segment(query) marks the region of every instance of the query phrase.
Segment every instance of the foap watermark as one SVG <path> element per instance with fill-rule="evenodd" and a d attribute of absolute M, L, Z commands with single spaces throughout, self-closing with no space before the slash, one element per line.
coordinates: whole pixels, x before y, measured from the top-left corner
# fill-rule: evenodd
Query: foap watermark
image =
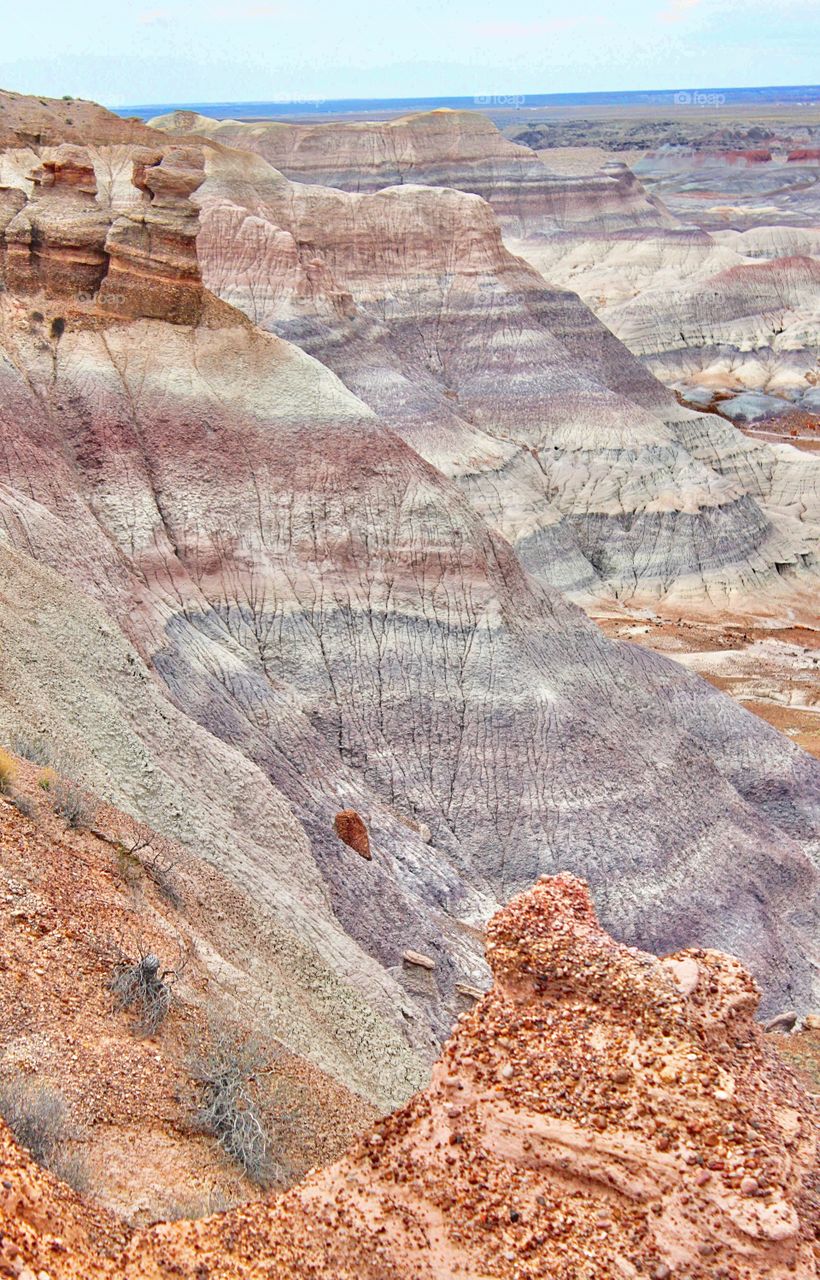
<path fill-rule="evenodd" d="M 726 95 L 721 93 L 702 91 L 678 91 L 673 95 L 673 100 L 676 105 L 703 107 L 718 107 L 726 104 Z"/>
<path fill-rule="evenodd" d="M 327 99 L 308 95 L 304 96 L 288 94 L 280 94 L 272 103 L 273 106 L 301 106 L 319 108 L 326 104 Z"/>
<path fill-rule="evenodd" d="M 522 95 L 476 95 L 473 100 L 475 106 L 506 107 L 521 107 L 526 105 L 526 97 Z"/>

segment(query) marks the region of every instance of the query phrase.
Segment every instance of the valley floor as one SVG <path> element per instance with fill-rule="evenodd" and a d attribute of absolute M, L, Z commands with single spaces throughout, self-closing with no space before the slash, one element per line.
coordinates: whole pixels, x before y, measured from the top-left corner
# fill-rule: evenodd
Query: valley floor
<path fill-rule="evenodd" d="M 638 643 L 674 659 L 700 675 L 796 742 L 804 750 L 820 758 L 820 630 L 802 626 L 757 626 L 727 619 L 723 622 L 650 617 L 643 612 L 632 617 L 599 616 L 595 619 L 609 638 Z"/>

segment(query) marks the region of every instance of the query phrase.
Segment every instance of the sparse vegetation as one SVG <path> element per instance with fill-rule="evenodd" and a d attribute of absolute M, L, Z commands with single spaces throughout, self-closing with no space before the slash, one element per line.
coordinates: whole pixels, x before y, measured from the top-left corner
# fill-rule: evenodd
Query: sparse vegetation
<path fill-rule="evenodd" d="M 135 888 L 143 872 L 149 877 L 162 897 L 176 910 L 182 909 L 183 901 L 176 877 L 177 858 L 174 848 L 170 841 L 147 827 L 140 827 L 134 839 L 128 844 L 119 844 L 117 852 L 118 869 L 124 881 Z"/>
<path fill-rule="evenodd" d="M 131 1011 L 134 1018 L 134 1033 L 141 1038 L 154 1036 L 165 1020 L 171 1008 L 174 984 L 181 973 L 182 964 L 175 969 L 163 968 L 160 959 L 155 953 L 140 946 L 136 960 L 120 952 L 115 964 L 109 985 L 114 996 L 117 1009 Z"/>
<path fill-rule="evenodd" d="M 232 1207 L 232 1203 L 219 1188 L 212 1188 L 205 1196 L 172 1202 L 167 1208 L 164 1215 L 166 1221 L 189 1220 L 195 1220 L 226 1211 Z"/>
<path fill-rule="evenodd" d="M 123 883 L 133 890 L 137 889 L 143 877 L 143 867 L 138 857 L 123 845 L 119 844 L 116 848 L 115 855 L 116 871 Z"/>
<path fill-rule="evenodd" d="M 12 750 L 20 757 L 40 766 L 48 766 L 54 763 L 54 758 L 52 750 L 49 744 L 45 739 L 30 733 L 22 732 L 13 737 L 11 743 Z"/>
<path fill-rule="evenodd" d="M 161 895 L 176 911 L 184 905 L 174 876 L 175 862 L 166 855 L 161 847 L 151 851 L 144 863 L 145 869 Z"/>
<path fill-rule="evenodd" d="M 49 1169 L 77 1191 L 84 1191 L 89 1184 L 85 1162 L 81 1155 L 70 1150 L 69 1145 L 78 1135 L 64 1097 L 60 1092 L 17 1075 L 0 1085 L 0 1112 L 18 1143 L 28 1151 L 36 1162 Z"/>
<path fill-rule="evenodd" d="M 9 794 L 11 790 L 12 784 L 16 771 L 16 767 L 14 759 L 12 755 L 0 746 L 0 794 Z"/>
<path fill-rule="evenodd" d="M 189 1069 L 197 1090 L 193 1123 L 198 1130 L 215 1138 L 227 1156 L 239 1166 L 250 1180 L 262 1187 L 268 1187 L 283 1179 L 283 1169 L 273 1158 L 271 1128 L 260 1099 L 256 1078 L 264 1063 L 264 1056 L 259 1045 L 231 1037 L 228 1032 L 212 1032 L 208 1044 L 189 1055 Z"/>
<path fill-rule="evenodd" d="M 85 829 L 92 825 L 94 817 L 94 810 L 80 789 L 72 783 L 60 780 L 49 786 L 54 811 L 59 816 L 73 829 Z"/>
<path fill-rule="evenodd" d="M 10 801 L 20 813 L 29 818 L 33 817 L 35 810 L 35 806 L 29 798 L 19 793 L 15 792 L 9 796 Z"/>

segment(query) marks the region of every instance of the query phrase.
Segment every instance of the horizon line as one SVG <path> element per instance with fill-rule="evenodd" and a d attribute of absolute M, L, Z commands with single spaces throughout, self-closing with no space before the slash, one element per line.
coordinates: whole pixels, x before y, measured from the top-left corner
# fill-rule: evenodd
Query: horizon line
<path fill-rule="evenodd" d="M 438 94 L 361 97 L 332 97 L 309 93 L 301 95 L 289 94 L 279 98 L 233 99 L 229 98 L 183 102 L 165 101 L 146 102 L 100 103 L 112 110 L 124 110 L 130 107 L 173 106 L 178 109 L 187 109 L 196 106 L 220 106 L 224 105 L 249 106 L 284 106 L 343 103 L 365 103 L 383 104 L 407 102 L 432 102 L 445 99 L 468 102 L 472 101 L 478 105 L 493 106 L 493 99 L 507 101 L 512 105 L 527 106 L 526 102 L 517 105 L 515 100 L 519 98 L 560 99 L 570 97 L 589 97 L 636 96 L 652 94 L 746 92 L 810 90 L 820 96 L 820 84 L 808 84 L 700 85 L 679 85 L 659 88 L 591 90 L 568 90 L 554 93 L 513 91 L 506 92 L 463 94 L 444 93 Z"/>

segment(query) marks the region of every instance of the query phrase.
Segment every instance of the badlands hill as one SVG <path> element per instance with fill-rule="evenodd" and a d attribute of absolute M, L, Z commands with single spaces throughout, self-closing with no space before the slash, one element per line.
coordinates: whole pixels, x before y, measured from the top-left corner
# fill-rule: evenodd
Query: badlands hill
<path fill-rule="evenodd" d="M 214 876 L 207 942 L 220 991 L 238 990 L 261 1032 L 365 1109 L 390 1110 L 420 1086 L 448 1029 L 487 983 L 481 929 L 497 905 L 544 873 L 573 869 L 590 879 L 604 923 L 622 939 L 664 953 L 687 943 L 739 953 L 762 984 L 767 1011 L 815 1003 L 818 766 L 785 738 L 684 669 L 637 646 L 611 643 L 554 584 L 589 593 L 665 595 L 705 608 L 715 598 L 796 599 L 813 588 L 806 478 L 791 456 L 747 441 L 724 422 L 684 410 L 574 296 L 552 288 L 504 247 L 491 207 L 476 194 L 409 185 L 364 195 L 289 182 L 259 157 L 193 138 L 31 145 L 19 128 L 2 155 L 0 291 L 0 735 L 70 759 L 70 772 L 100 798 L 176 842 Z"/>
<path fill-rule="evenodd" d="M 316 1280 L 442 1280 L 455 1276 L 578 1280 L 687 1276 L 692 1280 L 811 1280 L 818 1263 L 817 1108 L 768 1045 L 753 1019 L 759 993 L 737 960 L 700 948 L 658 959 L 613 941 L 599 926 L 585 885 L 565 875 L 545 879 L 496 915 L 487 934 L 495 986 L 457 1026 L 426 1089 L 396 1114 L 376 1125 L 338 1164 L 312 1174 L 284 1197 L 192 1223 L 161 1224 L 132 1235 L 40 1171 L 1 1130 L 0 1259 L 8 1274 L 69 1280 L 146 1279 L 174 1274 L 181 1280 L 306 1277 Z"/>
<path fill-rule="evenodd" d="M 289 178 L 362 192 L 406 182 L 453 187 L 479 194 L 492 205 L 510 250 L 526 259 L 553 284 L 574 289 L 659 379 L 700 403 L 709 404 L 713 396 L 739 395 L 737 413 L 749 418 L 796 407 L 816 416 L 818 200 L 818 150 L 765 129 L 743 140 L 717 128 L 700 137 L 700 119 L 689 121 L 690 146 L 684 133 L 637 161 L 636 176 L 615 157 L 596 170 L 594 151 L 576 152 L 572 172 L 552 172 L 553 159 L 563 169 L 564 150 L 536 152 L 505 137 L 477 112 L 434 111 L 382 123 L 279 124 L 217 121 L 182 111 L 153 120 L 154 128 L 206 137 L 257 152 Z M 524 133 L 534 147 L 555 140 Z"/>
<path fill-rule="evenodd" d="M 606 596 L 691 610 L 766 610 L 784 596 L 810 612 L 816 579 L 820 463 L 793 452 L 750 443 L 719 419 L 685 410 L 572 294 L 554 289 L 504 247 L 490 207 L 473 196 L 406 185 L 362 196 L 288 182 L 262 162 L 240 153 L 206 150 L 206 179 L 193 198 L 202 211 L 198 250 L 205 283 L 255 321 L 315 354 L 430 462 L 457 482 L 478 512 L 510 540 L 530 573 L 583 599 Z"/>
<path fill-rule="evenodd" d="M 752 498 L 692 458 L 649 410 L 622 407 L 626 387 L 649 402 L 666 395 L 571 296 L 554 300 L 537 277 L 508 256 L 477 198 L 409 187 L 379 198 L 317 192 L 320 203 L 300 207 L 302 188 L 284 187 L 284 204 L 314 228 L 309 261 L 292 247 L 308 238 L 242 214 L 244 158 L 226 157 L 239 216 L 280 248 L 288 285 L 336 316 L 341 308 L 328 274 L 351 253 L 362 285 L 386 293 L 381 263 L 400 245 L 413 324 L 398 318 L 397 337 L 422 331 L 409 350 L 417 363 L 438 332 L 441 360 L 451 333 L 470 427 L 519 366 L 519 441 L 505 453 L 486 432 L 478 458 L 465 428 L 461 452 L 424 459 L 407 436 L 400 376 L 374 413 L 327 368 L 295 345 L 263 331 L 203 287 L 200 279 L 241 235 L 213 236 L 225 199 L 213 210 L 204 183 L 201 216 L 190 199 L 206 178 L 202 149 L 135 150 L 132 182 L 109 182 L 114 158 L 65 147 L 44 155 L 27 192 L 8 189 L 3 303 L 4 527 L 17 552 L 45 564 L 103 605 L 116 630 L 95 642 L 102 650 L 126 636 L 176 709 L 224 746 L 227 775 L 237 753 L 249 779 L 261 775 L 300 825 L 303 837 L 284 846 L 250 810 L 195 776 L 213 764 L 198 751 L 188 789 L 223 810 L 220 831 L 207 839 L 223 866 L 270 885 L 271 908 L 396 1016 L 406 949 L 433 956 L 439 968 L 420 996 L 424 1025 L 440 1033 L 456 982 L 474 985 L 482 970 L 468 929 L 496 899 L 570 860 L 604 891 L 604 917 L 635 938 L 649 893 L 658 899 L 652 945 L 668 949 L 688 935 L 753 955 L 775 998 L 807 998 L 812 968 L 803 912 L 815 875 L 807 842 L 813 765 L 805 756 L 680 669 L 639 650 L 611 645 L 569 604 L 526 569 L 458 482 L 458 471 L 515 470 L 542 448 L 536 396 L 572 385 L 572 352 L 549 331 L 553 306 L 575 343 L 581 408 L 547 446 L 560 477 L 562 440 L 583 451 L 577 476 L 606 478 L 621 450 L 590 455 L 581 433 L 596 407 L 613 414 L 608 436 L 625 440 L 625 466 L 637 447 L 690 490 L 648 519 L 649 527 L 692 530 L 698 571 L 713 558 L 777 581 L 771 546 L 785 537 Z M 77 749 L 118 773 L 110 798 L 139 805 L 141 817 L 179 832 L 194 807 L 180 802 L 178 759 L 134 782 L 132 761 L 108 757 L 98 732 L 86 730 Z M 452 307 L 428 320 L 424 291 L 441 250 L 452 253 Z M 376 855 L 368 861 L 339 842 L 333 815 L 347 808 L 364 815 Z M 519 299 L 511 349 L 502 344 L 510 306 L 492 273 Z M 540 387 L 524 358 L 532 344 L 554 370 Z M 502 297 L 477 336 L 470 319 L 486 295 Z M 455 251 L 455 231 L 466 217 L 474 230 L 463 265 Z M 77 736 L 69 707 L 47 725 L 51 734 Z M 621 528 L 641 543 L 652 535 L 632 510 Z M 606 542 L 605 519 L 586 509 L 587 536 Z M 594 353 L 620 393 L 595 382 L 587 369 Z M 8 727 L 31 713 L 12 684 Z M 387 342 L 370 367 L 377 386 L 392 354 Z M 497 370 L 480 355 L 488 340 L 501 352 Z M 562 560 L 549 546 L 537 567 Z M 666 561 L 671 579 L 688 567 Z M 327 235 L 327 265 L 315 257 Z M 642 744 L 625 762 L 624 742 Z M 738 884 L 738 858 L 750 871 Z"/>

